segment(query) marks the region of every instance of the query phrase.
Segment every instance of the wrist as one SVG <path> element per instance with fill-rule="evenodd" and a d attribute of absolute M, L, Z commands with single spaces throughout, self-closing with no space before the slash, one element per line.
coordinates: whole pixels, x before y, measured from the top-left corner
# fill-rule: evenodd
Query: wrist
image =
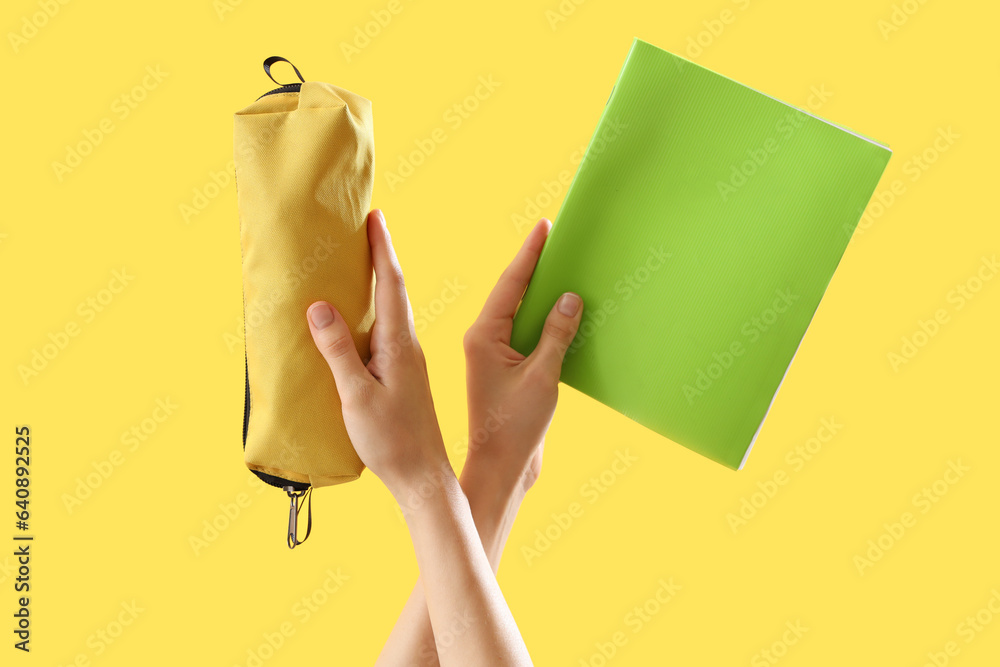
<path fill-rule="evenodd" d="M 484 549 L 494 573 L 497 571 L 506 541 L 525 494 L 524 485 L 504 483 L 487 469 L 469 466 L 467 462 L 460 477 L 460 483 L 469 504 L 470 510 Z"/>
<path fill-rule="evenodd" d="M 424 507 L 435 498 L 459 488 L 458 480 L 446 456 L 443 460 L 412 466 L 392 478 L 383 480 L 396 500 L 405 516 L 414 511 Z"/>
<path fill-rule="evenodd" d="M 512 474 L 510 465 L 492 465 L 484 458 L 475 458 L 470 454 L 459 478 L 460 484 L 468 499 L 477 521 L 489 522 L 502 520 L 512 508 L 518 508 L 525 497 L 525 489 L 520 480 L 524 472 L 515 469 Z"/>
<path fill-rule="evenodd" d="M 478 446 L 470 436 L 468 453 L 462 472 L 463 477 L 468 476 L 478 482 L 491 484 L 499 491 L 508 492 L 518 489 L 523 489 L 523 478 L 531 458 L 531 454 L 525 454 L 522 446 L 513 442 L 490 442 L 488 446 Z"/>

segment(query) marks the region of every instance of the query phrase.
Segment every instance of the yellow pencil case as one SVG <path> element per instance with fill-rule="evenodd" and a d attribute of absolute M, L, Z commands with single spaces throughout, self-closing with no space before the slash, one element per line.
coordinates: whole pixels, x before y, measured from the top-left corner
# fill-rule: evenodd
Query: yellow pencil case
<path fill-rule="evenodd" d="M 314 488 L 356 480 L 364 468 L 348 437 L 333 376 L 311 338 L 306 319 L 307 306 L 320 299 L 333 303 L 350 326 L 358 352 L 367 363 L 373 315 L 374 279 L 366 226 L 373 184 L 373 135 L 371 101 L 329 83 L 305 81 L 297 68 L 282 57 L 265 59 L 264 70 L 278 86 L 234 115 L 234 153 L 241 243 L 245 346 L 246 391 L 243 430 L 245 465 L 265 482 L 285 490 L 290 497 L 289 547 L 300 543 L 296 533 L 297 513 Z M 272 64 L 286 61 L 298 76 L 300 82 L 282 85 L 270 75 Z"/>

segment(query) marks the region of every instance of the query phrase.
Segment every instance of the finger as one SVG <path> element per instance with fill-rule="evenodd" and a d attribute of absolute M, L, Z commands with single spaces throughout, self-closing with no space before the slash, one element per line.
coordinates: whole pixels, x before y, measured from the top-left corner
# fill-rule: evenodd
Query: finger
<path fill-rule="evenodd" d="M 368 215 L 368 232 L 376 278 L 375 295 L 375 308 L 376 318 L 370 341 L 371 360 L 368 366 L 369 372 L 383 384 L 387 383 L 387 377 L 394 369 L 413 365 L 399 362 L 413 360 L 420 348 L 416 338 L 413 313 L 406 291 L 402 271 L 395 253 L 382 210 L 374 209 Z"/>
<path fill-rule="evenodd" d="M 525 363 L 540 367 L 558 378 L 565 355 L 577 332 L 582 316 L 583 308 L 582 299 L 574 293 L 564 293 L 550 312 L 545 322 L 539 342 Z"/>
<path fill-rule="evenodd" d="M 530 280 L 551 226 L 550 221 L 543 218 L 531 231 L 512 262 L 503 273 L 487 299 L 479 318 L 481 322 L 496 325 L 512 318 Z M 510 327 L 506 326 L 506 334 L 509 338 Z"/>
<path fill-rule="evenodd" d="M 386 326 L 393 336 L 407 326 L 410 311 L 402 271 L 397 259 L 386 225 L 384 216 L 381 210 L 375 209 L 368 214 L 368 234 L 376 280 L 375 299 L 376 322 L 381 326 Z"/>
<path fill-rule="evenodd" d="M 340 314 L 328 302 L 322 301 L 312 304 L 306 312 L 310 330 L 317 348 L 327 362 L 332 372 L 342 401 L 363 382 L 370 380 L 371 376 L 362 362 L 354 343 L 349 327 Z"/>

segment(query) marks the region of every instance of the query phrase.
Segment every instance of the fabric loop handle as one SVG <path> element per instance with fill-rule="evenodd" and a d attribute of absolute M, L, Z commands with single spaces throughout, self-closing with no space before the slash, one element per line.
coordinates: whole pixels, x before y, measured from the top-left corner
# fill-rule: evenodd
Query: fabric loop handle
<path fill-rule="evenodd" d="M 270 70 L 272 65 L 277 62 L 287 62 L 295 72 L 301 82 L 305 83 L 305 80 L 297 68 L 288 59 L 278 56 L 271 56 L 264 60 L 263 65 L 265 72 L 272 81 L 280 86 L 290 84 L 283 84 L 277 81 L 272 75 Z"/>

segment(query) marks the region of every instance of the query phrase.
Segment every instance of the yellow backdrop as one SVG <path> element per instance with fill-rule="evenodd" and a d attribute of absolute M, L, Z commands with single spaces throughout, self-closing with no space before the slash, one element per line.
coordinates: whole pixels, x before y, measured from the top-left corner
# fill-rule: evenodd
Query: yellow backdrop
<path fill-rule="evenodd" d="M 975 2 L 724 0 L 678 3 L 590 0 L 489 3 L 396 0 L 344 3 L 203 0 L 162 4 L 118 1 L 10 0 L 4 4 L 4 206 L 0 227 L 4 373 L 0 425 L 7 434 L 0 575 L 4 665 L 365 665 L 373 662 L 417 574 L 408 535 L 390 495 L 373 476 L 314 494 L 314 536 L 294 553 L 283 542 L 288 503 L 281 491 L 255 483 L 242 464 L 243 359 L 239 233 L 232 173 L 232 114 L 272 86 L 260 68 L 265 56 L 285 55 L 309 78 L 335 83 L 373 100 L 376 143 L 375 205 L 384 209 L 406 275 L 444 434 L 457 467 L 464 457 L 465 402 L 461 337 L 534 220 L 555 213 L 635 36 L 890 145 L 895 154 L 817 314 L 743 472 L 733 473 L 674 444 L 566 387 L 548 437 L 543 474 L 517 519 L 500 571 L 500 582 L 535 660 L 539 665 L 994 665 L 1000 654 L 998 379 L 997 76 L 996 5 Z M 31 429 L 31 654 L 15 650 L 14 430 L 24 424 Z"/>

